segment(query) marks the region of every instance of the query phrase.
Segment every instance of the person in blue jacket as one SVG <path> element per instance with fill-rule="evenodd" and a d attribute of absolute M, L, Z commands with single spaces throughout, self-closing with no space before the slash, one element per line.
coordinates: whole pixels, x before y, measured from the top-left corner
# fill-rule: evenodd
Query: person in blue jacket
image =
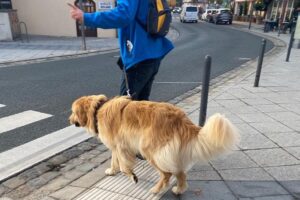
<path fill-rule="evenodd" d="M 97 27 L 105 29 L 118 29 L 119 42 L 120 48 L 120 56 L 122 61 L 122 65 L 125 69 L 127 75 L 130 93 L 134 100 L 149 100 L 152 85 L 154 78 L 158 71 L 161 61 L 167 53 L 171 51 L 174 47 L 171 41 L 164 37 L 154 37 L 148 34 L 140 22 L 146 24 L 148 9 L 148 0 L 117 0 L 117 5 L 113 10 L 90 13 L 85 13 L 75 6 L 72 6 L 70 13 L 73 19 L 83 22 L 86 26 Z M 123 78 L 120 90 L 120 95 L 127 95 L 126 90 L 127 92 L 124 75 Z"/>

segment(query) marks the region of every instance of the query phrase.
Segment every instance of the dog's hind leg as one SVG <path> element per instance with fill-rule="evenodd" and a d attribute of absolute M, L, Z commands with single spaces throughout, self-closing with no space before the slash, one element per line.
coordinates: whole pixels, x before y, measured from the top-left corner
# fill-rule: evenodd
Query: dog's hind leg
<path fill-rule="evenodd" d="M 155 194 L 158 193 L 163 190 L 167 187 L 168 187 L 169 184 L 169 180 L 172 175 L 172 174 L 167 172 L 163 172 L 159 170 L 160 174 L 160 179 L 153 188 L 151 188 L 150 192 L 155 193 Z"/>
<path fill-rule="evenodd" d="M 156 164 L 154 161 L 150 161 L 151 165 L 159 171 L 160 175 L 160 179 L 153 188 L 151 188 L 150 192 L 155 193 L 155 194 L 158 193 L 163 190 L 167 187 L 169 186 L 169 182 L 170 178 L 172 175 L 172 173 L 162 171 Z"/>
<path fill-rule="evenodd" d="M 139 182 L 137 176 L 133 173 L 133 169 L 135 162 L 135 153 L 129 152 L 128 150 L 124 149 L 118 148 L 117 154 L 118 156 L 119 164 L 121 172 L 122 172 L 127 176 L 135 183 Z"/>
<path fill-rule="evenodd" d="M 186 176 L 185 172 L 182 171 L 180 172 L 177 174 L 176 173 L 177 182 L 177 186 L 175 186 L 172 188 L 172 192 L 177 195 L 181 194 L 185 192 L 188 186 L 186 180 Z"/>
<path fill-rule="evenodd" d="M 112 152 L 111 165 L 111 167 L 105 170 L 105 174 L 111 176 L 116 175 L 120 170 L 119 163 L 117 155 L 117 153 L 114 149 Z"/>

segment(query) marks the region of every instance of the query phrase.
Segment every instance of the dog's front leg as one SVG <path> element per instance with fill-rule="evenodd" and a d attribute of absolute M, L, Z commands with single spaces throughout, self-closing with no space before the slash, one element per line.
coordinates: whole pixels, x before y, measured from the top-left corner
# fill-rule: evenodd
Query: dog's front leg
<path fill-rule="evenodd" d="M 115 175 L 120 171 L 119 162 L 117 155 L 118 154 L 114 151 L 112 151 L 111 166 L 111 167 L 105 170 L 105 174 L 111 176 Z"/>

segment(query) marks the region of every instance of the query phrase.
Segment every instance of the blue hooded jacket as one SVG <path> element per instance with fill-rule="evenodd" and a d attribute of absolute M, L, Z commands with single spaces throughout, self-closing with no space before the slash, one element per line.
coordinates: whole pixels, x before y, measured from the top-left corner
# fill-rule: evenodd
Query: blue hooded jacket
<path fill-rule="evenodd" d="M 148 10 L 148 0 L 117 0 L 117 5 L 114 9 L 107 11 L 91 13 L 84 13 L 84 21 L 86 26 L 97 27 L 105 29 L 110 29 L 117 28 L 119 37 L 120 52 L 122 60 L 126 69 L 128 69 L 134 65 L 144 60 L 149 59 L 160 58 L 164 56 L 174 48 L 173 44 L 167 38 L 163 37 L 153 37 L 145 31 L 145 29 L 137 22 L 137 18 L 142 22 L 146 23 L 147 16 Z"/>

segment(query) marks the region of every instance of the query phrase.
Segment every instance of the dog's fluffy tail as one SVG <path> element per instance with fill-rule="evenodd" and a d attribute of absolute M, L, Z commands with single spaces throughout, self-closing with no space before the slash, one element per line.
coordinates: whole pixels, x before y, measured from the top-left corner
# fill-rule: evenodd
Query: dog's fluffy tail
<path fill-rule="evenodd" d="M 239 135 L 237 130 L 231 122 L 221 114 L 217 113 L 210 117 L 200 131 L 198 137 L 196 141 L 194 155 L 198 160 L 208 161 L 214 157 L 227 152 L 234 149 L 234 147 L 238 144 L 239 140 Z"/>

